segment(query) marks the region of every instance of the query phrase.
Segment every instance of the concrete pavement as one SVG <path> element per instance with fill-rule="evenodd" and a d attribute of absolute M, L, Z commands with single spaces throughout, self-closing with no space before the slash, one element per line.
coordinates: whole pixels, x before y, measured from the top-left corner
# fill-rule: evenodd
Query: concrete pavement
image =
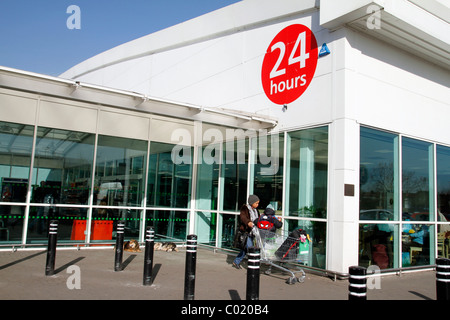
<path fill-rule="evenodd" d="M 124 270 L 118 272 L 114 272 L 114 249 L 106 249 L 56 250 L 55 275 L 45 276 L 46 251 L 0 251 L 0 300 L 184 300 L 184 283 L 186 254 L 183 247 L 179 252 L 154 251 L 153 284 L 149 286 L 143 286 L 144 249 L 137 253 L 124 252 L 123 257 Z M 221 252 L 216 253 L 211 250 L 199 247 L 197 254 L 195 289 L 195 300 L 246 300 L 246 269 L 237 270 L 231 266 L 234 255 Z M 306 300 L 348 300 L 348 280 L 335 280 L 306 272 L 305 282 L 291 285 L 284 283 L 289 275 L 272 267 L 272 274 L 268 275 L 261 273 L 259 299 L 269 301 Z M 379 280 L 380 288 L 368 290 L 367 300 L 436 300 L 435 271 L 422 271 L 411 273 L 404 273 L 400 276 L 396 275 L 384 276 Z"/>

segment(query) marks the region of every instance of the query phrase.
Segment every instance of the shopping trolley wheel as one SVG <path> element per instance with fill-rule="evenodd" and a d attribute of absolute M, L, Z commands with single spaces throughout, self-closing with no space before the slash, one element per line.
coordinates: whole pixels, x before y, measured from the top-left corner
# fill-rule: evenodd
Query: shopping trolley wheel
<path fill-rule="evenodd" d="M 272 267 L 270 264 L 269 267 L 263 272 L 267 275 L 270 275 L 271 273 Z"/>
<path fill-rule="evenodd" d="M 299 283 L 303 283 L 305 281 L 306 275 L 304 271 L 302 270 L 301 269 L 302 275 L 297 278 L 297 279 Z"/>
<path fill-rule="evenodd" d="M 297 282 L 297 278 L 294 276 L 292 276 L 288 278 L 286 282 L 286 283 L 291 285 L 296 283 Z"/>

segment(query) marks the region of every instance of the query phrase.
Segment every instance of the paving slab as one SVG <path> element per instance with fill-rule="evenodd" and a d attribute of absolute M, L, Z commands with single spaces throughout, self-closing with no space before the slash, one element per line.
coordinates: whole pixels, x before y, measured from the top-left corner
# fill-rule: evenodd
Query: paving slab
<path fill-rule="evenodd" d="M 56 250 L 55 275 L 45 276 L 45 270 L 47 251 L 0 251 L 0 300 L 184 300 L 184 288 L 186 253 L 183 247 L 177 252 L 154 251 L 152 285 L 143 286 L 144 252 L 123 252 L 123 271 L 114 271 L 115 254 L 113 248 L 107 249 Z M 246 300 L 247 278 L 247 268 L 237 270 L 230 265 L 235 256 L 229 253 L 217 252 L 199 247 L 197 254 L 195 286 L 195 300 L 208 300 L 241 301 Z M 339 301 L 348 300 L 348 280 L 336 280 L 306 271 L 306 276 L 303 283 L 287 284 L 288 274 L 273 267 L 270 276 L 264 273 L 268 266 L 261 265 L 259 299 L 268 301 L 319 300 Z M 436 300 L 435 271 L 421 271 L 396 275 L 388 275 L 368 281 L 379 281 L 375 288 L 367 291 L 367 300 Z"/>

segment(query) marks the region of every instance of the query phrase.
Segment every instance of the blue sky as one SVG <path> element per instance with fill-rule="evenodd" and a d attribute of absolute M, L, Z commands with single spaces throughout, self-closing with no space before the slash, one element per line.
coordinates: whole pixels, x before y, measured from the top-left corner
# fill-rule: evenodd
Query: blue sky
<path fill-rule="evenodd" d="M 240 1 L 238 0 L 0 0 L 0 65 L 49 75 L 57 76 L 73 66 L 97 54 L 121 44 L 229 5 Z M 67 13 L 67 9 L 71 4 L 80 7 L 80 23 L 81 29 L 68 29 L 67 20 L 72 22 L 73 12 Z"/>

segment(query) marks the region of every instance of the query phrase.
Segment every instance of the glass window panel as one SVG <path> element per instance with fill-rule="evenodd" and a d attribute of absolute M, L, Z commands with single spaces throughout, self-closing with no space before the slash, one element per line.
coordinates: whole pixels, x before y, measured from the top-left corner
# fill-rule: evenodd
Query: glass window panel
<path fill-rule="evenodd" d="M 219 237 L 220 241 L 219 242 L 218 247 L 223 248 L 230 249 L 234 249 L 233 244 L 235 233 L 239 225 L 240 218 L 239 215 L 227 214 L 222 214 L 219 216 L 220 222 L 220 226 L 219 230 L 220 234 Z"/>
<path fill-rule="evenodd" d="M 437 177 L 437 204 L 438 214 L 437 221 L 450 222 L 450 148 L 438 145 L 436 149 Z"/>
<path fill-rule="evenodd" d="M 254 180 L 252 191 L 249 193 L 257 195 L 260 199 L 259 209 L 265 209 L 270 203 L 279 215 L 282 209 L 283 177 L 284 138 L 283 134 L 273 134 L 275 135 L 262 136 L 252 139 L 252 147 L 255 157 L 255 163 L 252 167 Z"/>
<path fill-rule="evenodd" d="M 84 242 L 85 237 L 84 235 L 84 231 L 78 232 L 79 221 L 80 223 L 85 225 L 87 217 L 87 208 L 71 207 L 58 207 L 51 205 L 44 206 L 31 206 L 30 209 L 28 221 L 27 238 L 27 243 L 42 243 L 48 239 L 48 226 L 51 220 L 58 220 L 58 242 L 79 241 Z"/>
<path fill-rule="evenodd" d="M 326 218 L 327 200 L 328 162 L 328 127 L 323 127 L 288 133 L 287 155 L 288 153 L 287 184 L 286 196 L 287 202 L 286 214 L 292 216 Z"/>
<path fill-rule="evenodd" d="M 31 156 L 34 131 L 34 126 L 11 123 L 0 121 L 0 158 L 1 202 L 26 202 L 26 197 L 28 189 L 29 170 L 31 162 Z M 7 207 L 2 210 L 5 212 L 9 210 Z"/>
<path fill-rule="evenodd" d="M 219 145 L 210 145 L 205 147 L 199 148 L 199 156 L 201 160 L 197 166 L 197 179 L 196 202 L 198 209 L 213 210 L 217 210 L 218 191 L 219 169 L 220 156 L 219 151 Z"/>
<path fill-rule="evenodd" d="M 414 266 L 429 265 L 434 260 L 433 256 L 434 250 L 434 226 L 422 224 L 410 224 L 404 223 L 402 227 L 402 266 L 405 267 Z"/>
<path fill-rule="evenodd" d="M 239 211 L 241 206 L 246 203 L 248 174 L 248 140 L 242 140 L 225 143 L 224 146 L 224 158 L 222 164 L 223 188 L 222 195 L 223 193 L 223 198 L 221 210 Z"/>
<path fill-rule="evenodd" d="M 308 235 L 310 240 L 308 240 L 300 246 L 299 250 L 298 261 L 302 264 L 313 267 L 324 269 L 326 268 L 326 223 L 324 222 L 304 220 L 296 220 L 286 219 L 283 223 L 284 225 L 282 229 L 291 232 L 296 229 L 304 229 Z"/>
<path fill-rule="evenodd" d="M 217 216 L 215 212 L 202 211 L 195 213 L 196 218 L 195 223 L 196 233 L 198 236 L 198 243 L 200 243 L 208 245 L 215 246 L 216 242 L 216 218 Z"/>
<path fill-rule="evenodd" d="M 98 205 L 119 206 L 138 206 L 142 204 L 143 194 L 144 194 L 145 168 L 147 152 L 147 141 L 99 135 L 98 140 L 95 180 L 94 199 L 94 204 Z"/>
<path fill-rule="evenodd" d="M 181 211 L 158 211 L 154 211 L 148 210 L 146 214 L 146 226 L 144 227 L 150 226 L 154 228 L 155 236 L 155 241 L 185 241 L 187 236 L 189 221 L 189 212 Z"/>
<path fill-rule="evenodd" d="M 117 222 L 121 221 L 125 221 L 124 238 L 129 239 L 139 240 L 140 228 L 142 217 L 142 210 L 132 209 L 120 209 L 108 207 L 98 207 L 93 210 L 91 225 L 91 243 L 100 242 L 108 242 L 116 239 Z"/>
<path fill-rule="evenodd" d="M 187 161 L 179 163 L 172 161 L 172 151 L 175 145 L 155 142 L 151 142 L 150 147 L 150 156 L 148 176 L 147 203 L 150 206 L 154 206 L 180 208 L 188 208 L 191 197 L 192 157 L 193 150 L 190 146 L 182 148 L 177 155 L 181 158 L 186 158 Z"/>
<path fill-rule="evenodd" d="M 381 269 L 397 268 L 399 266 L 398 261 L 398 247 L 396 239 L 398 239 L 398 225 L 392 224 L 380 224 L 360 224 L 359 231 L 359 266 L 368 267 L 372 265 L 376 265 Z"/>
<path fill-rule="evenodd" d="M 39 127 L 37 135 L 32 184 L 33 183 L 32 202 L 37 203 L 87 204 L 90 190 L 95 137 L 93 134 L 64 130 Z"/>
<path fill-rule="evenodd" d="M 407 138 L 402 138 L 402 216 L 404 221 L 412 220 L 413 221 L 429 221 L 433 220 L 434 211 L 433 180 L 433 145 L 429 143 Z"/>
<path fill-rule="evenodd" d="M 437 221 L 439 221 L 437 239 L 437 257 L 442 258 L 450 258 L 449 252 L 450 250 L 450 201 L 450 148 L 438 145 L 436 146 L 437 179 Z"/>
<path fill-rule="evenodd" d="M 437 257 L 449 259 L 450 257 L 450 224 L 440 224 L 438 225 L 437 246 Z"/>
<path fill-rule="evenodd" d="M 393 134 L 361 127 L 360 148 L 360 220 L 387 220 L 394 220 L 398 219 L 398 194 L 399 190 L 398 177 L 398 136 Z"/>
<path fill-rule="evenodd" d="M 105 206 L 101 205 L 95 208 L 94 209 L 92 215 L 92 220 L 110 220 L 115 221 L 124 220 L 129 218 L 129 213 L 133 210 L 115 208 L 114 206 Z"/>
<path fill-rule="evenodd" d="M 142 219 L 143 210 L 139 209 L 120 209 L 121 213 L 119 214 L 120 220 L 125 221 L 124 238 L 127 239 L 133 239 L 139 241 L 140 231 Z M 116 234 L 114 233 L 113 239 L 115 239 Z M 114 226 L 114 230 L 116 230 L 116 223 Z"/>
<path fill-rule="evenodd" d="M 17 243 L 21 242 L 22 238 L 25 208 L 24 206 L 0 205 L 0 243 L 4 242 L 7 243 Z"/>

